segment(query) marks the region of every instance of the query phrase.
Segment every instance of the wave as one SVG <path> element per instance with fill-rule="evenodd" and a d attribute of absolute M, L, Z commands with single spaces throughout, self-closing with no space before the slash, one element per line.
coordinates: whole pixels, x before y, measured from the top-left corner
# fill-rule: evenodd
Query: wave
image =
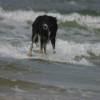
<path fill-rule="evenodd" d="M 42 12 L 36 12 L 32 10 L 20 10 L 10 11 L 4 10 L 1 6 L 0 11 L 0 18 L 2 18 L 6 20 L 13 20 L 21 22 L 33 22 L 37 16 L 45 14 L 55 16 L 53 17 L 57 17 L 58 21 L 58 23 L 64 22 L 63 23 L 67 22 L 71 22 L 75 21 L 76 22 L 80 25 L 87 27 L 96 28 L 100 28 L 100 16 L 96 16 L 84 15 L 77 13 L 63 14 L 57 13 L 47 12 L 49 13 L 45 12 L 41 11 Z"/>
<path fill-rule="evenodd" d="M 68 88 L 65 87 L 60 85 L 55 86 L 51 85 L 46 85 L 46 84 L 44 85 L 39 83 L 26 81 L 27 80 L 14 80 L 10 78 L 6 79 L 8 78 L 0 78 L 0 85 L 2 86 L 3 92 L 3 94 L 1 90 L 0 92 L 0 96 L 2 97 L 2 96 L 6 98 L 6 95 L 8 99 L 9 95 L 10 95 L 11 98 L 11 95 L 13 99 L 14 98 L 11 93 L 10 94 L 8 92 L 10 91 L 11 92 L 11 90 L 13 94 L 14 93 L 16 92 L 16 94 L 14 94 L 14 96 L 16 95 L 17 98 L 17 94 L 20 94 L 21 99 L 23 97 L 29 98 L 31 97 L 37 99 L 37 98 L 41 98 L 41 100 L 46 100 L 45 97 L 45 95 L 49 97 L 47 98 L 51 98 L 51 97 L 55 99 L 53 100 L 61 100 L 57 98 L 59 98 L 59 97 L 63 99 L 64 100 L 66 94 L 66 98 L 70 98 L 74 97 L 73 98 L 81 96 L 85 98 L 89 98 L 94 96 L 98 97 L 99 95 L 99 90 L 90 89 L 76 88 L 72 87 L 71 89 L 70 87 Z M 61 93 L 64 95 L 56 95 L 59 93 L 61 94 Z M 8 100 L 14 100 L 10 98 L 10 99 Z M 73 99 L 70 99 L 70 100 L 74 100 Z M 7 93 L 9 94 L 5 95 Z M 42 94 L 42 99 L 41 97 Z M 76 100 L 78 99 L 74 99 L 75 100 Z M 5 90 L 6 92 L 4 92 Z M 30 93 L 32 94 L 29 94 Z"/>
<path fill-rule="evenodd" d="M 66 63 L 81 64 L 89 65 L 93 65 L 91 61 L 89 61 L 89 57 L 91 60 L 94 56 L 94 60 L 95 58 L 100 56 L 100 43 L 91 44 L 89 43 L 82 43 L 84 44 L 80 43 L 70 42 L 59 39 L 57 39 L 56 44 L 56 54 L 53 54 L 52 48 L 50 43 L 49 45 L 48 43 L 47 50 L 47 55 L 45 55 L 34 52 L 40 48 L 38 48 L 34 47 L 33 53 L 33 57 L 32 55 L 31 59 L 39 59 L 49 61 L 55 62 Z M 7 57 L 5 58 L 9 57 L 13 58 L 22 59 L 29 58 L 27 59 L 31 58 L 27 56 L 28 50 L 30 49 L 28 49 L 30 45 L 30 44 L 31 43 L 27 42 L 19 46 L 14 46 L 10 44 L 6 43 L 5 44 L 3 43 L 0 44 L 0 57 Z"/>

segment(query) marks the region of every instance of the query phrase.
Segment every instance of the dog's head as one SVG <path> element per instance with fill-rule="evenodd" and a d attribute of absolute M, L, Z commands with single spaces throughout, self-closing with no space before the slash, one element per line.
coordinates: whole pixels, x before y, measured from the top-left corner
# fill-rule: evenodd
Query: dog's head
<path fill-rule="evenodd" d="M 49 32 L 50 34 L 49 29 L 49 28 L 48 24 L 44 23 L 42 24 L 42 28 L 41 33 L 43 34 L 41 34 L 43 38 L 44 38 L 48 39 L 49 37 Z"/>

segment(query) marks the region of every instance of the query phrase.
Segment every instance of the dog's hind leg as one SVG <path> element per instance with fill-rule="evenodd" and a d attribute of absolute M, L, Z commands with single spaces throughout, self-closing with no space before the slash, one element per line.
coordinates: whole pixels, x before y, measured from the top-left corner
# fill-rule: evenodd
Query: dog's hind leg
<path fill-rule="evenodd" d="M 56 53 L 55 48 L 55 38 L 51 38 L 51 42 L 53 49 L 53 53 Z"/>
<path fill-rule="evenodd" d="M 40 51 L 39 51 L 42 55 L 43 53 L 43 49 L 44 45 L 43 47 L 43 41 L 41 37 L 40 39 Z"/>
<path fill-rule="evenodd" d="M 35 33 L 33 33 L 32 36 L 32 42 L 29 49 L 28 56 L 32 56 L 33 43 L 35 39 Z"/>
<path fill-rule="evenodd" d="M 39 35 L 37 33 L 34 38 L 34 40 L 36 47 L 39 47 L 39 43 L 38 45 L 39 39 Z"/>
<path fill-rule="evenodd" d="M 43 46 L 44 50 L 44 54 L 46 54 L 46 46 L 45 42 Z"/>

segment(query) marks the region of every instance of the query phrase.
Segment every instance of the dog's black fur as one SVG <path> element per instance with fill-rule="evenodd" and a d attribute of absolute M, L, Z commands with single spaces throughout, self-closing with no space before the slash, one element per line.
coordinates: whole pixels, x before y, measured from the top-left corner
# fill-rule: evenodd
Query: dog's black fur
<path fill-rule="evenodd" d="M 52 46 L 55 51 L 55 47 L 56 35 L 58 27 L 56 18 L 51 16 L 45 15 L 41 15 L 43 16 L 38 16 L 34 22 L 33 21 L 32 28 L 32 45 L 31 46 L 29 55 L 33 54 L 32 53 L 33 43 L 34 43 L 38 44 L 37 43 L 40 39 L 40 50 L 42 53 L 44 49 L 44 53 L 46 53 L 46 46 L 49 40 L 50 41 L 51 41 Z"/>

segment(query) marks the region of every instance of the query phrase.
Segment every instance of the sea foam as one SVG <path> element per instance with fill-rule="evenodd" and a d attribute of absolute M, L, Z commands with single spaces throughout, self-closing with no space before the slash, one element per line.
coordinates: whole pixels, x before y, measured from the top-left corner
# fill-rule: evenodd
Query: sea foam
<path fill-rule="evenodd" d="M 3 19 L 15 20 L 21 22 L 34 21 L 37 16 L 46 14 L 49 15 L 56 17 L 58 20 L 59 21 L 65 22 L 68 21 L 75 21 L 79 24 L 85 26 L 93 28 L 100 28 L 100 16 L 94 16 L 86 15 L 82 15 L 78 13 L 63 14 L 57 13 L 47 12 L 49 13 L 45 12 L 41 11 L 42 12 L 37 11 L 39 12 L 36 12 L 32 10 L 22 10 L 8 11 L 4 10 L 1 6 L 0 11 L 0 17 L 5 18 Z"/>
<path fill-rule="evenodd" d="M 10 45 L 12 44 L 6 44 L 8 43 L 4 44 L 3 42 L 3 46 L 1 43 L 0 46 L 0 56 L 3 57 L 8 57 L 20 59 L 30 58 L 33 59 L 38 59 L 50 61 L 63 63 L 67 63 L 80 64 L 91 65 L 91 61 L 90 63 L 88 59 L 85 58 L 92 56 L 88 53 L 90 52 L 97 56 L 100 55 L 100 43 L 96 44 L 85 43 L 81 44 L 83 43 L 78 43 L 66 41 L 59 39 L 57 39 L 56 44 L 56 52 L 54 55 L 53 52 L 52 47 L 50 43 L 48 44 L 47 48 L 47 52 L 46 56 L 45 54 L 40 54 L 34 51 L 38 50 L 40 49 L 35 47 L 35 45 L 33 51 L 33 55 L 32 57 L 28 57 L 27 55 L 29 48 L 30 44 L 32 43 L 28 42 L 30 43 L 23 43 L 19 46 L 18 47 L 16 46 Z M 79 57 L 81 59 L 75 59 Z"/>

